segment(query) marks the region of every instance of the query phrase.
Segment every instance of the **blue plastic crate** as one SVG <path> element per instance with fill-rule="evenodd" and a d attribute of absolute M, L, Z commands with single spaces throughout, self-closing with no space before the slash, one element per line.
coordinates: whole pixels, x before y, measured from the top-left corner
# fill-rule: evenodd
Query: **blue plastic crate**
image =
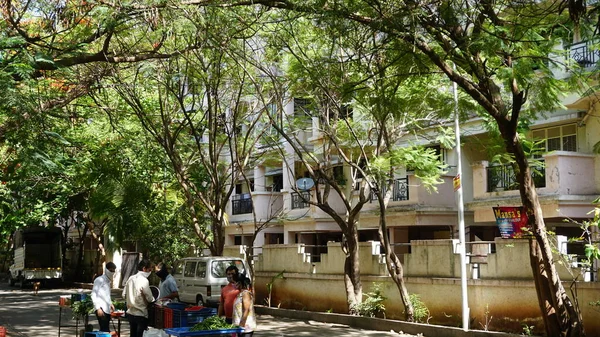
<path fill-rule="evenodd" d="M 78 293 L 74 294 L 71 294 L 71 303 L 80 301 L 84 300 L 87 296 L 87 294 L 83 293 Z"/>
<path fill-rule="evenodd" d="M 166 304 L 166 306 L 169 308 L 179 310 L 184 310 L 187 306 L 187 304 L 178 302 L 171 302 Z"/>
<path fill-rule="evenodd" d="M 205 318 L 217 315 L 217 308 L 202 308 L 204 309 L 189 311 L 185 311 L 181 312 L 181 327 L 190 327 L 198 323 L 202 322 Z"/>
<path fill-rule="evenodd" d="M 245 330 L 241 328 L 228 329 L 216 330 L 189 331 L 190 327 L 184 327 L 182 328 L 168 328 L 163 330 L 168 334 L 179 337 L 194 336 L 205 336 L 228 335 L 241 333 Z"/>
<path fill-rule="evenodd" d="M 93 331 L 91 332 L 86 332 L 84 336 L 85 337 L 111 337 L 110 333 L 101 331 Z"/>

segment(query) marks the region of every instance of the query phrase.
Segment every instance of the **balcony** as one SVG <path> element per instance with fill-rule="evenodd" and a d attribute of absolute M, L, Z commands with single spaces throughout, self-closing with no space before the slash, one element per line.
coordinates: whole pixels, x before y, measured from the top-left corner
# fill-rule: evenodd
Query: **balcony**
<path fill-rule="evenodd" d="M 592 66 L 596 64 L 600 59 L 600 51 L 595 45 L 599 42 L 595 41 L 584 41 L 576 43 L 566 47 L 569 53 L 568 56 L 582 67 L 584 68 Z"/>
<path fill-rule="evenodd" d="M 495 165 L 487 167 L 487 192 L 493 192 L 514 190 L 518 190 L 519 186 L 512 165 L 508 164 L 502 165 Z M 545 164 L 543 160 L 537 165 L 531 167 L 532 173 L 532 177 L 537 188 L 546 187 L 545 168 Z"/>
<path fill-rule="evenodd" d="M 245 194 L 239 194 L 234 196 L 232 202 L 232 213 L 233 215 L 242 214 L 252 213 L 252 202 L 251 195 L 247 193 Z"/>
<path fill-rule="evenodd" d="M 311 199 L 311 195 L 310 191 L 304 191 L 299 193 L 295 192 L 292 192 L 291 195 L 292 209 L 300 209 L 307 208 L 311 205 L 309 203 L 304 200 L 309 200 Z"/>
<path fill-rule="evenodd" d="M 392 197 L 391 201 L 404 201 L 409 200 L 409 192 L 408 177 L 400 178 L 393 181 L 392 193 Z M 370 202 L 377 201 L 377 195 L 372 191 L 370 198 Z M 385 194 L 387 187 L 384 187 L 383 194 Z"/>
<path fill-rule="evenodd" d="M 543 156 L 545 165 L 544 170 L 538 169 L 534 171 L 534 181 L 543 212 L 545 218 L 587 218 L 594 198 L 600 193 L 597 182 L 600 178 L 597 155 L 564 151 L 554 151 Z M 487 161 L 473 163 L 473 200 L 468 202 L 467 209 L 474 211 L 475 222 L 495 222 L 492 205 L 521 205 L 520 195 L 512 171 L 506 168 L 490 168 Z M 500 178 L 492 178 L 492 174 Z"/>

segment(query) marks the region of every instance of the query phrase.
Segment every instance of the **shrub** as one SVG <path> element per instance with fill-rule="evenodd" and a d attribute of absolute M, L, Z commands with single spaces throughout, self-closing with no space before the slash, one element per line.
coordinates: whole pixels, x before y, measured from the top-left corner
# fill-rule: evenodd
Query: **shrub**
<path fill-rule="evenodd" d="M 385 315 L 385 307 L 383 301 L 387 298 L 382 295 L 381 289 L 382 285 L 377 283 L 373 283 L 372 291 L 365 294 L 365 299 L 361 303 L 356 305 L 352 308 L 352 312 L 360 316 L 375 317 L 379 314 Z"/>
<path fill-rule="evenodd" d="M 409 300 L 413 306 L 414 312 L 414 321 L 420 323 L 428 323 L 430 318 L 430 313 L 424 302 L 422 302 L 418 294 L 409 294 Z"/>

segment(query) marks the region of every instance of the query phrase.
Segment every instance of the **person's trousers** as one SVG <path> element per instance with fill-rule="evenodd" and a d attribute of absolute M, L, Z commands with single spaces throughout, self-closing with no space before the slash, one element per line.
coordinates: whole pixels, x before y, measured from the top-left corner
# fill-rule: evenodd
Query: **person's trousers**
<path fill-rule="evenodd" d="M 240 333 L 239 332 L 238 337 L 251 337 L 253 336 L 253 332 L 247 332 L 245 333 Z"/>
<path fill-rule="evenodd" d="M 96 314 L 97 319 L 99 324 L 99 331 L 108 332 L 110 332 L 110 324 L 109 324 L 111 319 L 110 315 L 105 313 L 102 317 L 101 317 Z"/>
<path fill-rule="evenodd" d="M 143 337 L 143 335 L 144 331 L 148 329 L 148 318 L 141 316 L 127 315 L 130 327 L 130 337 Z"/>

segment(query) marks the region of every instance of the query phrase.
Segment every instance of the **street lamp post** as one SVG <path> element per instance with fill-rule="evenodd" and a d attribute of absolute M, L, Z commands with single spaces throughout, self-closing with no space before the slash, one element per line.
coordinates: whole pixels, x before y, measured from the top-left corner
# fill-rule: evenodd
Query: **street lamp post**
<path fill-rule="evenodd" d="M 464 209 L 464 204 L 461 177 L 462 179 L 461 150 L 461 146 L 459 122 L 458 95 L 457 88 L 457 84 L 453 81 L 453 91 L 455 107 L 455 116 L 454 120 L 456 145 L 457 167 L 457 175 L 455 178 L 457 181 L 457 186 L 456 191 L 457 195 L 458 215 L 459 239 L 459 247 L 461 270 L 461 283 L 462 305 L 462 323 L 464 332 L 469 330 L 469 318 L 470 310 L 468 304 L 467 279 L 466 243 L 465 236 Z"/>

